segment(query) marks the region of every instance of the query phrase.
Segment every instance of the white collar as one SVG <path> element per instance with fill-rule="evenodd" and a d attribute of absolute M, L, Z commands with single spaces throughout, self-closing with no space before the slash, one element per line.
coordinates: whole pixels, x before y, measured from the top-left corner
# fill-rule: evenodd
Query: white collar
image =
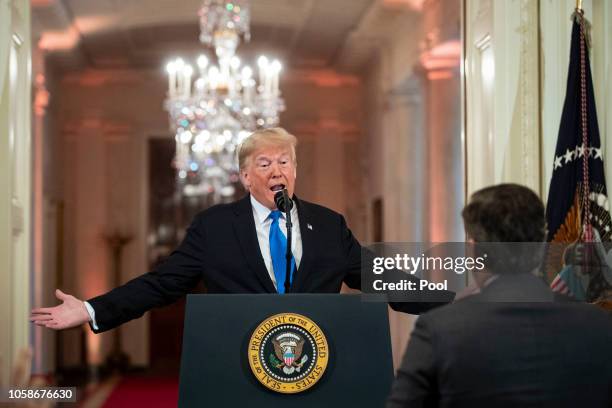
<path fill-rule="evenodd" d="M 253 195 L 250 195 L 250 199 L 252 207 L 254 211 L 256 219 L 261 224 L 263 224 L 269 216 L 271 211 L 273 211 L 265 206 L 255 199 Z"/>
<path fill-rule="evenodd" d="M 271 210 L 262 204 L 251 195 L 250 194 L 250 199 L 256 220 L 261 224 L 265 223 L 269 216 L 272 210 Z M 291 210 L 291 215 L 292 219 L 297 219 L 297 210 L 295 204 Z M 281 212 L 281 216 L 284 220 L 285 214 Z"/>

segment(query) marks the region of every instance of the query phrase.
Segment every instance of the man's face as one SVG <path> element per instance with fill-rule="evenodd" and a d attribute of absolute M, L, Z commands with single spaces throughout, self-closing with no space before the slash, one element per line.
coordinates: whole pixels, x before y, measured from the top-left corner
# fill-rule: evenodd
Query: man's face
<path fill-rule="evenodd" d="M 241 173 L 242 180 L 245 186 L 256 200 L 268 208 L 272 210 L 276 209 L 274 198 L 275 193 L 286 188 L 290 197 L 293 195 L 294 191 L 296 175 L 296 165 L 292 158 L 290 147 L 274 147 L 268 146 L 255 150 L 248 160 L 247 164 Z"/>

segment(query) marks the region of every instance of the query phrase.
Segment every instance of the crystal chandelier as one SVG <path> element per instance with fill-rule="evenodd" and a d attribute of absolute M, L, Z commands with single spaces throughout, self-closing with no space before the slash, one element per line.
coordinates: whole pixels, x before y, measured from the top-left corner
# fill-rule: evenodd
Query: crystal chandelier
<path fill-rule="evenodd" d="M 176 145 L 175 165 L 180 188 L 183 194 L 189 196 L 212 195 L 216 202 L 233 195 L 235 191 L 234 185 L 239 181 L 235 152 L 238 145 L 252 132 L 258 128 L 277 126 L 279 122 L 279 113 L 285 109 L 279 88 L 279 76 L 282 66 L 278 60 L 271 61 L 263 55 L 258 60 L 258 82 L 254 77 L 253 68 L 243 64 L 235 52 L 241 40 L 250 41 L 250 12 L 248 0 L 205 0 L 199 11 L 200 23 L 200 42 L 214 49 L 219 64 L 211 63 L 204 53 L 197 58 L 196 69 L 179 57 L 166 65 L 168 76 L 168 93 L 164 108 L 169 112 L 170 126 L 175 133 Z"/>

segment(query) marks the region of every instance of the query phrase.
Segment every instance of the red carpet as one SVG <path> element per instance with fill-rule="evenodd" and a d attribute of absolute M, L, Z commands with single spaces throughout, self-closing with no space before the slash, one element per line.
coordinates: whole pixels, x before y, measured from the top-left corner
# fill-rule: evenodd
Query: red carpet
<path fill-rule="evenodd" d="M 102 408 L 143 407 L 153 408 L 162 407 L 176 407 L 178 402 L 178 378 L 170 377 L 140 377 L 135 376 L 123 378 L 115 388 L 105 402 Z"/>

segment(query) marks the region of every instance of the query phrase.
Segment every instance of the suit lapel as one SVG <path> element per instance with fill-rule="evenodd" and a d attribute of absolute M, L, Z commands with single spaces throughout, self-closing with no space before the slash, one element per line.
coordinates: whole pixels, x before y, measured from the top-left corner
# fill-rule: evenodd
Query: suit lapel
<path fill-rule="evenodd" d="M 250 201 L 250 195 L 247 194 L 246 197 L 236 202 L 236 217 L 233 223 L 234 230 L 240 244 L 241 249 L 251 269 L 255 271 L 257 277 L 261 282 L 267 293 L 277 293 L 266 267 L 260 249 L 255 226 L 252 207 Z"/>
<path fill-rule="evenodd" d="M 312 228 L 312 217 L 307 204 L 301 201 L 297 197 L 293 196 L 297 206 L 302 246 L 302 256 L 298 270 L 294 272 L 293 282 L 289 292 L 297 293 L 301 291 L 302 285 L 309 272 L 314 257 L 315 239 L 315 234 Z"/>

